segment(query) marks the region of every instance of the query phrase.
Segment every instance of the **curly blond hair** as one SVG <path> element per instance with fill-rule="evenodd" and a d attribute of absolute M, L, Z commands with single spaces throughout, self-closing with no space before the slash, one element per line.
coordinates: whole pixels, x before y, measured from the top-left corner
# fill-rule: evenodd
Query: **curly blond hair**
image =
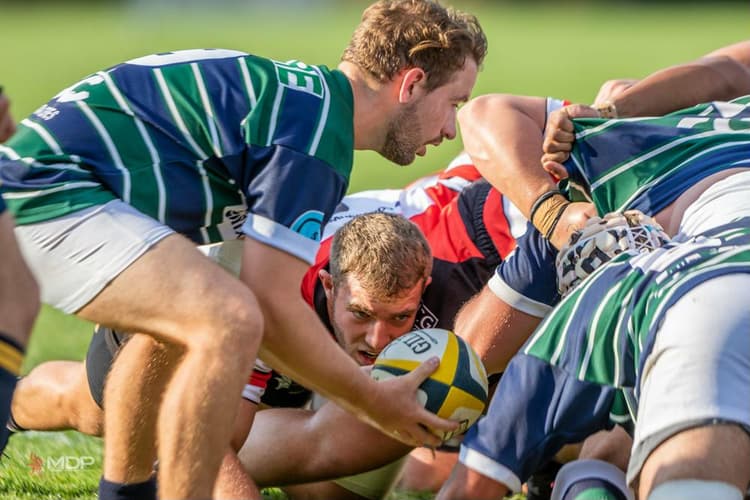
<path fill-rule="evenodd" d="M 428 243 L 420 228 L 403 216 L 387 213 L 374 212 L 355 217 L 338 229 L 333 238 L 330 253 L 330 273 L 335 287 L 340 286 L 348 274 L 354 276 L 362 287 L 374 298 L 385 301 L 400 297 L 420 282 L 429 278 L 432 268 L 432 254 Z"/>
<path fill-rule="evenodd" d="M 415 67 L 422 68 L 427 75 L 427 89 L 431 90 L 446 84 L 453 74 L 464 66 L 467 57 L 472 57 L 479 67 L 483 61 L 487 50 L 487 39 L 476 17 L 470 14 L 442 6 L 435 0 L 379 0 L 364 11 L 362 18 L 342 56 L 342 61 L 351 62 L 372 75 L 380 82 L 391 80 L 402 70 Z"/>

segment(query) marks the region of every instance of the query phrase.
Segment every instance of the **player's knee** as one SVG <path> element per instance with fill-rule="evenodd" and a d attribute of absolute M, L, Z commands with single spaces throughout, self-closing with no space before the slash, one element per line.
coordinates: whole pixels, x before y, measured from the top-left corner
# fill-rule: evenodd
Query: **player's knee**
<path fill-rule="evenodd" d="M 743 500 L 743 493 L 740 489 L 733 485 L 722 481 L 710 481 L 691 479 L 678 479 L 664 482 L 655 487 L 647 496 L 647 500 L 672 500 L 676 499 L 685 500 Z"/>
<path fill-rule="evenodd" d="M 209 318 L 210 328 L 203 331 L 195 346 L 208 356 L 221 356 L 214 359 L 222 359 L 228 362 L 235 360 L 246 366 L 250 366 L 254 360 L 263 335 L 263 315 L 255 297 L 248 289 L 245 293 L 235 295 L 223 301 L 220 308 Z"/>

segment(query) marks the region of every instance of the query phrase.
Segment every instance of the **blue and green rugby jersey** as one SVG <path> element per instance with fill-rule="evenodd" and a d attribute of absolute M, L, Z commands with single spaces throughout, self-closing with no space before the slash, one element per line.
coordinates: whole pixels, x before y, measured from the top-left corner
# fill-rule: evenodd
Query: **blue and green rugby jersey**
<path fill-rule="evenodd" d="M 348 79 L 339 71 L 294 61 L 284 63 L 235 51 L 219 49 L 199 49 L 148 55 L 96 73 L 62 91 L 21 123 L 15 136 L 0 148 L 0 176 L 7 205 L 20 225 L 52 219 L 118 198 L 201 244 L 236 238 L 241 228 L 246 234 L 311 260 L 316 252 L 309 239 L 319 239 L 321 224 L 329 217 L 347 189 L 353 158 L 353 97 Z"/>

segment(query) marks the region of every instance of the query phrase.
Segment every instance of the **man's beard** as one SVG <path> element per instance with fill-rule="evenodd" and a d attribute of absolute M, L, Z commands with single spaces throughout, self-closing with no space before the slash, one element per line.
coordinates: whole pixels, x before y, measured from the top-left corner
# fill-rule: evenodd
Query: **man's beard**
<path fill-rule="evenodd" d="M 387 159 L 399 165 L 403 166 L 411 164 L 415 158 L 417 149 L 423 145 L 419 141 L 422 130 L 420 125 L 416 117 L 417 104 L 411 104 L 404 110 L 389 124 L 381 154 Z"/>

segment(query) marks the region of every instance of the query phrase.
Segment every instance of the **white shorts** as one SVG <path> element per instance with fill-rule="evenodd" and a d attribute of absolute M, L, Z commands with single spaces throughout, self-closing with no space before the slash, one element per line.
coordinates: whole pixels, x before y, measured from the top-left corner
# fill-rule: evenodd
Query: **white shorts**
<path fill-rule="evenodd" d="M 750 170 L 734 174 L 715 183 L 705 190 L 685 211 L 680 223 L 679 232 L 674 238 L 678 241 L 682 241 L 693 236 L 701 234 L 710 229 L 729 223 L 737 218 L 750 216 Z"/>
<path fill-rule="evenodd" d="M 720 423 L 734 423 L 750 430 L 750 308 L 746 299 L 750 294 L 750 274 L 731 274 L 715 278 L 698 285 L 675 303 L 666 314 L 657 335 L 653 349 L 644 366 L 640 384 L 640 398 L 632 452 L 628 473 L 628 483 L 632 483 L 637 477 L 647 457 L 657 446 L 670 437 L 689 428 Z"/>
<path fill-rule="evenodd" d="M 79 310 L 103 290 L 107 284 L 160 240 L 175 232 L 171 228 L 141 213 L 131 206 L 119 200 L 114 200 L 102 205 L 86 209 L 58 218 L 34 224 L 17 226 L 15 232 L 22 254 L 40 286 L 42 301 L 69 314 Z"/>

